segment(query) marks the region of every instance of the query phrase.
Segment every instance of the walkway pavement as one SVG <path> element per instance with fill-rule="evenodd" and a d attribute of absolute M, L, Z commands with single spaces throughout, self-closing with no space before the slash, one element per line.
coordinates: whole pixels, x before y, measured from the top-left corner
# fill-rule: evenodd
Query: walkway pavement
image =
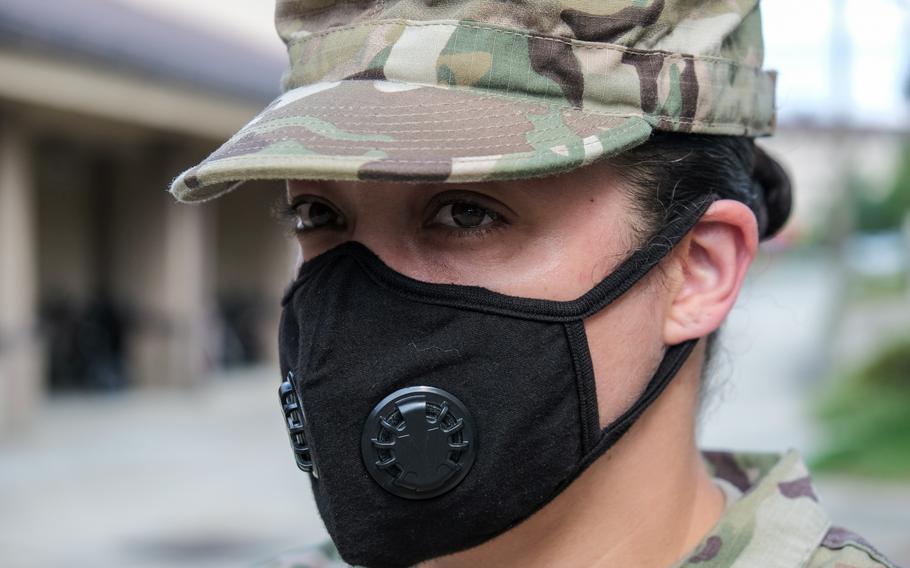
<path fill-rule="evenodd" d="M 308 481 L 294 464 L 277 399 L 278 378 L 271 373 L 259 370 L 222 378 L 212 390 L 183 393 L 132 393 L 108 397 L 76 397 L 51 401 L 36 428 L 20 439 L 0 445 L 0 565 L 4 568 L 158 568 L 248 566 L 295 545 L 321 542 L 326 536 L 312 501 Z"/>
<path fill-rule="evenodd" d="M 270 370 L 259 369 L 222 376 L 211 389 L 177 393 L 135 392 L 106 397 L 84 396 L 50 400 L 34 429 L 15 439 L 0 442 L 0 568 L 153 568 L 207 568 L 249 565 L 271 557 L 286 548 L 318 542 L 327 537 L 315 511 L 306 477 L 295 468 L 277 402 L 278 377 Z M 806 402 L 818 391 L 819 339 L 824 338 L 833 294 L 824 261 L 763 260 L 759 262 L 725 331 L 715 385 L 721 400 L 707 408 L 701 438 L 704 446 L 779 451 L 792 447 L 810 453 L 817 437 L 805 413 Z M 863 534 L 899 563 L 910 566 L 910 484 L 885 485 L 846 479 L 822 479 L 818 490 L 835 520 Z"/>

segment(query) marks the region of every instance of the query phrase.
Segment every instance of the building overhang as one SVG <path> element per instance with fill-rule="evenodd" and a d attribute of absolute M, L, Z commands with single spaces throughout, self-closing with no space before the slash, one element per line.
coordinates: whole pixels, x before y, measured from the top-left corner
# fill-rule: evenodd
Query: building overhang
<path fill-rule="evenodd" d="M 2 47 L 0 51 L 0 84 L 0 98 L 7 100 L 126 123 L 146 128 L 210 139 L 223 139 L 228 137 L 260 111 L 265 103 L 255 103 L 250 100 L 219 95 L 209 90 L 196 89 L 180 83 L 163 81 L 154 78 L 95 65 L 75 59 L 66 59 L 38 51 L 27 51 Z"/>

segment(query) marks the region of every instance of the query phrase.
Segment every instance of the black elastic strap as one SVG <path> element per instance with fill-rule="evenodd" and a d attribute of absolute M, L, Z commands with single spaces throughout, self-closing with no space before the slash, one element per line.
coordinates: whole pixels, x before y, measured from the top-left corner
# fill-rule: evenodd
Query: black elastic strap
<path fill-rule="evenodd" d="M 585 468 L 619 440 L 660 395 L 675 376 L 683 365 L 697 344 L 698 339 L 691 339 L 679 344 L 668 347 L 657 370 L 641 395 L 631 407 L 603 430 L 601 438 L 580 463 L 576 475 L 581 473 Z"/>
<path fill-rule="evenodd" d="M 595 380 L 592 360 L 583 321 L 576 321 L 564 324 L 575 372 L 577 393 L 579 401 L 579 409 L 582 443 L 582 450 L 585 454 L 593 449 L 600 439 L 602 431 L 600 427 Z"/>
<path fill-rule="evenodd" d="M 617 419 L 601 431 L 601 437 L 593 447 L 585 454 L 577 465 L 567 477 L 562 481 L 545 502 L 549 502 L 559 494 L 594 462 L 617 442 L 631 427 L 659 396 L 670 382 L 676 375 L 698 343 L 698 339 L 692 339 L 679 344 L 668 347 L 657 370 L 641 395 L 633 405 Z"/>

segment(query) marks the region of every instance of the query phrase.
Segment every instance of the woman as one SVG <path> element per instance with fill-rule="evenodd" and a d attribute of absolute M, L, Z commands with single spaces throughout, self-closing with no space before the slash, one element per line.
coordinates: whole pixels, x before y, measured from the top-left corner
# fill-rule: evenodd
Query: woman
<path fill-rule="evenodd" d="M 752 140 L 773 130 L 773 74 L 761 70 L 760 16 L 756 1 L 618 1 L 399 2 L 279 2 L 275 20 L 293 63 L 284 80 L 285 93 L 210 157 L 175 180 L 171 191 L 182 201 L 201 201 L 229 191 L 249 178 L 288 179 L 287 216 L 295 225 L 303 262 L 284 296 L 280 333 L 281 399 L 298 467 L 309 474 L 317 504 L 334 544 L 288 561 L 305 567 L 335 560 L 365 566 L 887 566 L 888 562 L 857 536 L 831 526 L 795 453 L 778 458 L 699 453 L 693 429 L 712 338 L 732 307 L 761 238 L 772 236 L 789 216 L 790 196 L 786 175 Z"/>

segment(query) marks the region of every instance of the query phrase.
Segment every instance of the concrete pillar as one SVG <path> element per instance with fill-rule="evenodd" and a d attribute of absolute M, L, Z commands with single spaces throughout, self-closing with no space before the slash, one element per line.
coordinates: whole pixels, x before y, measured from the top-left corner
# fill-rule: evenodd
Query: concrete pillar
<path fill-rule="evenodd" d="M 40 347 L 37 330 L 36 255 L 34 217 L 34 197 L 31 142 L 24 129 L 0 116 L 0 433 L 24 425 L 40 400 L 43 390 Z"/>
<path fill-rule="evenodd" d="M 191 159 L 177 147 L 166 145 L 152 145 L 138 149 L 130 164 L 122 173 L 122 182 L 111 206 L 118 223 L 114 230 L 117 240 L 113 255 L 114 289 L 119 302 L 127 306 L 132 315 L 128 343 L 128 370 L 134 382 L 142 386 L 195 386 L 209 378 L 215 366 L 218 331 L 214 322 L 213 260 L 214 254 L 213 223 L 210 208 L 177 204 L 166 191 L 168 183 Z"/>
<path fill-rule="evenodd" d="M 213 235 L 213 215 L 210 208 L 189 205 L 168 201 L 165 210 L 165 232 L 162 252 L 164 256 L 164 270 L 161 276 L 162 306 L 169 315 L 173 325 L 168 347 L 174 379 L 179 383 L 190 384 L 209 376 L 216 364 L 217 340 L 218 333 L 214 317 L 214 290 L 213 281 L 215 245 Z"/>
<path fill-rule="evenodd" d="M 217 234 L 219 250 L 216 285 L 221 299 L 243 298 L 252 302 L 250 318 L 257 333 L 252 346 L 261 363 L 277 364 L 277 335 L 281 294 L 293 276 L 297 249 L 296 240 L 273 217 L 271 210 L 276 200 L 284 198 L 284 182 L 251 181 L 239 190 L 205 206 L 217 210 Z"/>
<path fill-rule="evenodd" d="M 276 227 L 277 223 L 271 222 L 267 232 L 269 238 L 263 260 L 263 268 L 259 280 L 259 289 L 266 305 L 259 330 L 262 346 L 262 352 L 266 355 L 264 361 L 278 367 L 278 331 L 280 316 L 280 302 L 282 294 L 296 273 L 296 263 L 299 252 L 296 239 L 283 235 L 281 229 Z M 278 194 L 283 196 L 284 188 L 282 183 Z"/>

